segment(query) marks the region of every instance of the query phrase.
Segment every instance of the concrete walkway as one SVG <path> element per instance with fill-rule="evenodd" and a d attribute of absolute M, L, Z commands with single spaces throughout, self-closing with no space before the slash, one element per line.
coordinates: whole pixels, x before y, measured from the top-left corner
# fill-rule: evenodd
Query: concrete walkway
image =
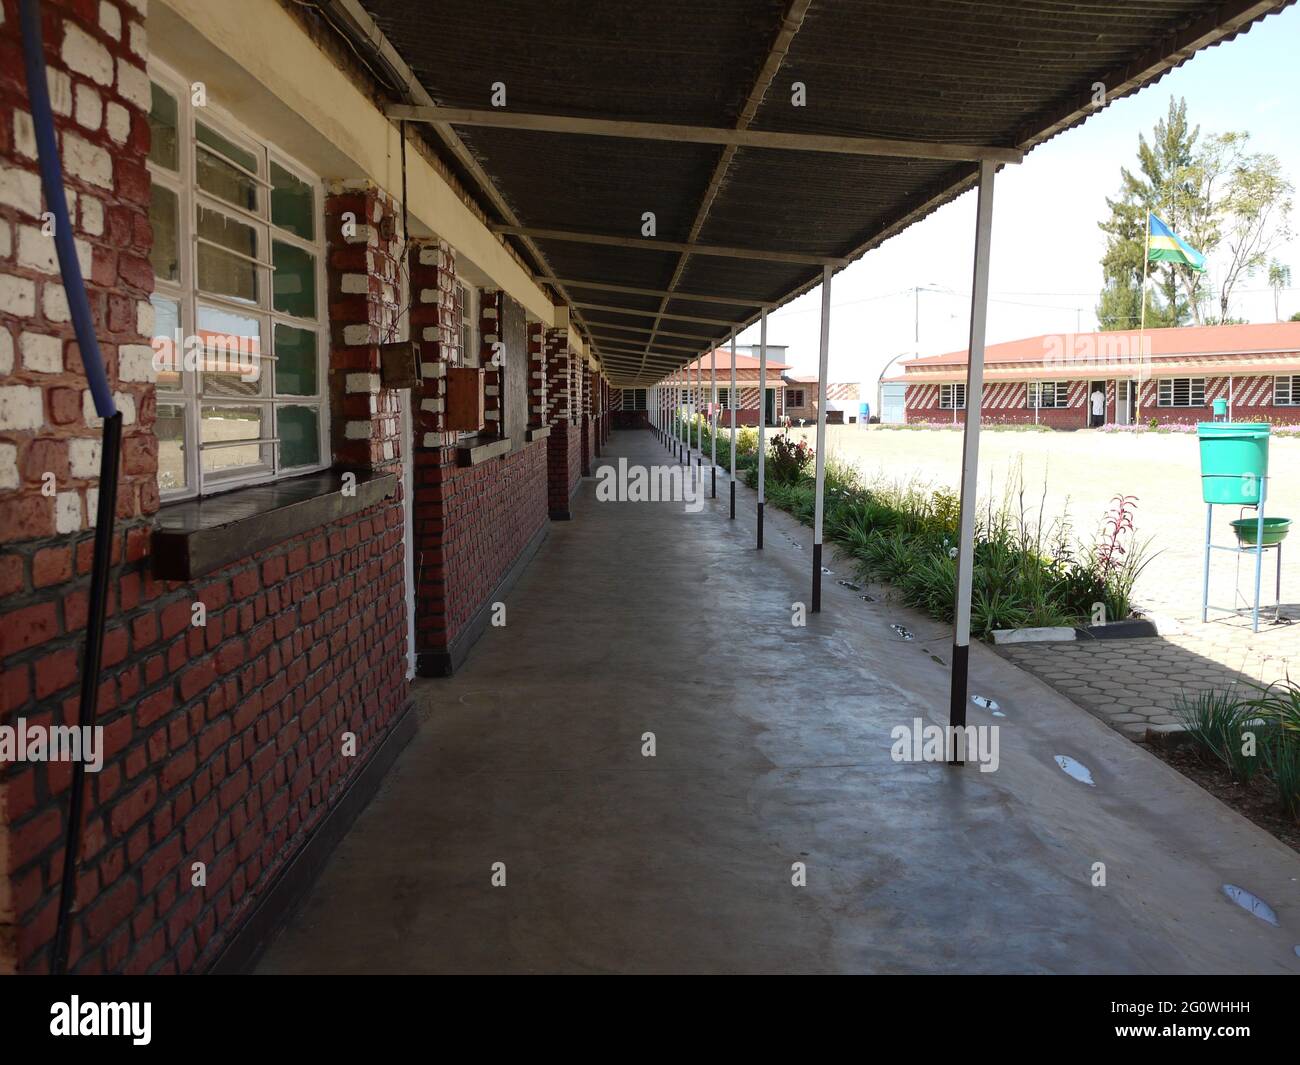
<path fill-rule="evenodd" d="M 262 972 L 1300 972 L 1300 857 L 1032 676 L 981 647 L 971 649 L 972 688 L 1000 702 L 1003 719 L 971 707 L 972 724 L 1001 726 L 998 771 L 892 761 L 890 730 L 919 718 L 946 723 L 949 640 L 945 627 L 836 585 L 849 571 L 831 558 L 823 613 L 792 627 L 791 603 L 808 600 L 810 534 L 783 514 L 769 514 L 767 550 L 753 551 L 753 492 L 740 488 L 740 520 L 727 521 L 725 479 L 719 477 L 719 498 L 694 515 L 671 503 L 597 503 L 594 480 L 581 486 L 572 523 L 558 523 L 508 602 L 507 627 L 488 630 L 457 677 L 418 684 L 422 729 L 335 854 L 301 912 L 264 955 Z M 607 452 L 649 464 L 669 461 L 649 433 L 615 433 Z M 1277 928 L 1229 901 L 1224 884 L 1244 886 L 1277 911 Z M 1058 768 L 1057 754 L 1087 765 L 1096 786 L 1079 782 Z M 807 887 L 791 886 L 795 862 L 806 863 Z M 506 863 L 506 887 L 490 885 L 496 862 Z M 656 757 L 641 755 L 646 732 L 655 733 Z M 1095 863 L 1105 863 L 1106 886 L 1092 886 Z M 890 624 L 906 625 L 915 639 L 900 640 Z"/>

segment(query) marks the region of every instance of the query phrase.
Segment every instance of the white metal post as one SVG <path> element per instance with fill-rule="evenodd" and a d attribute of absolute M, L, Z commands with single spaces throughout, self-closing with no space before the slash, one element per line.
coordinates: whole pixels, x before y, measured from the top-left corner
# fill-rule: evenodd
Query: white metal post
<path fill-rule="evenodd" d="M 815 464 L 815 504 L 813 550 L 813 572 L 811 612 L 820 612 L 824 494 L 827 385 L 830 314 L 831 267 L 826 264 L 823 269 L 816 439 Z"/>
<path fill-rule="evenodd" d="M 979 435 L 982 398 L 995 163 L 980 162 L 967 381 L 956 583 L 954 634 L 950 698 L 950 724 L 954 729 L 964 727 L 966 719 L 972 586 L 974 523 L 977 499 Z M 953 763 L 962 764 L 961 752 L 953 750 Z"/>
<path fill-rule="evenodd" d="M 763 549 L 763 527 L 765 492 L 765 405 L 767 354 L 767 311 L 763 308 L 760 319 L 760 385 L 758 443 L 758 475 L 757 530 L 757 549 Z M 775 414 L 775 395 L 774 397 L 774 418 Z"/>
<path fill-rule="evenodd" d="M 711 383 L 710 402 L 711 446 L 712 483 L 711 490 L 711 497 L 716 498 L 717 471 L 716 438 L 718 420 L 717 415 L 716 357 L 716 346 L 710 345 L 710 379 Z"/>
<path fill-rule="evenodd" d="M 737 429 L 736 424 L 738 408 L 737 401 L 736 335 L 733 329 L 730 346 L 730 358 L 731 364 L 728 403 L 730 430 L 730 519 L 734 520 L 736 516 L 736 433 Z"/>

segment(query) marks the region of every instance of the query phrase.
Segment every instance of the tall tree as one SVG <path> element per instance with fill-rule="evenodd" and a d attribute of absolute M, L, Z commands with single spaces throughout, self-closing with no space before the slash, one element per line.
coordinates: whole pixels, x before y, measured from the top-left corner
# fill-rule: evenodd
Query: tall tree
<path fill-rule="evenodd" d="M 1273 290 L 1275 310 L 1275 320 L 1280 322 L 1280 295 L 1282 290 L 1290 286 L 1292 274 L 1289 266 L 1273 259 L 1268 266 L 1268 285 Z"/>
<path fill-rule="evenodd" d="M 1178 232 L 1184 216 L 1190 215 L 1188 188 L 1194 183 L 1193 167 L 1199 127 L 1189 128 L 1185 99 L 1170 99 L 1166 117 L 1156 122 L 1150 141 L 1144 133 L 1139 135 L 1137 172 L 1122 167 L 1119 196 L 1107 199 L 1110 217 L 1098 225 L 1107 235 L 1107 248 L 1102 260 L 1105 283 L 1097 310 L 1102 330 L 1129 329 L 1138 327 L 1141 304 L 1138 297 L 1143 282 L 1147 211 L 1155 211 Z M 1148 294 L 1146 323 L 1149 327 L 1184 325 L 1197 310 L 1179 284 L 1174 263 L 1157 263 L 1150 266 L 1153 292 Z"/>
<path fill-rule="evenodd" d="M 1241 131 L 1209 136 L 1200 143 L 1200 129 L 1188 126 L 1185 100 L 1171 98 L 1166 116 L 1155 124 L 1151 141 L 1139 134 L 1138 173 L 1122 168 L 1120 196 L 1107 202 L 1112 215 L 1099 225 L 1109 238 L 1102 261 L 1104 282 L 1097 311 L 1103 329 L 1133 328 L 1139 315 L 1147 212 L 1154 211 L 1180 236 L 1218 266 L 1217 308 L 1213 309 L 1210 277 L 1179 263 L 1150 263 L 1154 292 L 1148 295 L 1146 322 L 1150 326 L 1229 323 L 1232 292 L 1240 280 L 1264 267 L 1272 252 L 1291 237 L 1292 188 L 1274 155 L 1249 152 L 1249 134 Z"/>

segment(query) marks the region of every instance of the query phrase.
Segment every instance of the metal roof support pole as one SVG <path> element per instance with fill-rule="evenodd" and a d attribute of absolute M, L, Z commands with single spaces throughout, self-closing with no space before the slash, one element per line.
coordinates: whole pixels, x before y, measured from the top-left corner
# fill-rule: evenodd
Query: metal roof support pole
<path fill-rule="evenodd" d="M 995 165 L 992 161 L 982 161 L 979 167 L 978 201 L 965 404 L 966 414 L 963 438 L 963 452 L 950 701 L 950 765 L 964 765 L 964 730 L 966 719 L 971 612 L 974 528 L 977 499 L 979 437 L 982 400 Z"/>
<path fill-rule="evenodd" d="M 736 335 L 733 329 L 731 336 L 730 350 L 731 358 L 730 383 L 728 398 L 730 433 L 730 521 L 736 518 L 736 450 L 737 446 L 736 433 L 736 423 L 738 407 L 737 398 L 736 343 Z"/>
<path fill-rule="evenodd" d="M 711 492 L 711 497 L 716 499 L 717 473 L 716 436 L 718 426 L 717 407 L 716 361 L 716 346 L 710 345 L 710 378 L 711 390 L 710 394 L 711 448 L 712 481 Z M 734 345 L 734 330 L 732 334 Z"/>
<path fill-rule="evenodd" d="M 820 613 L 824 496 L 826 417 L 831 288 L 831 266 L 826 264 L 823 269 L 816 439 L 815 464 L 815 502 L 812 570 L 813 574 L 810 613 Z"/>
<path fill-rule="evenodd" d="M 701 483 L 702 475 L 702 420 L 699 416 L 700 401 L 702 397 L 702 357 L 696 360 L 695 384 L 691 394 L 691 424 L 695 431 L 695 481 L 697 486 Z"/>
<path fill-rule="evenodd" d="M 766 394 L 767 344 L 767 312 L 765 308 L 761 313 L 760 320 L 759 412 L 758 437 L 758 494 L 756 528 L 757 550 L 763 550 L 763 528 L 765 493 L 765 434 L 766 412 L 765 398 Z"/>

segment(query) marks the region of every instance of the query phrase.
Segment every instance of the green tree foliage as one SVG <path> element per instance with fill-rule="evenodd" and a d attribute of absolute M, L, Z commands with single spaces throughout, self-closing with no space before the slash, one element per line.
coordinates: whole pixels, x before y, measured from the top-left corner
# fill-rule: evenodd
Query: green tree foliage
<path fill-rule="evenodd" d="M 1232 322 L 1230 311 L 1232 291 L 1241 279 L 1266 267 L 1271 252 L 1289 239 L 1293 189 L 1273 154 L 1249 152 L 1249 133 L 1233 132 L 1201 137 L 1200 128 L 1189 125 L 1185 100 L 1171 98 L 1166 116 L 1155 124 L 1151 138 L 1139 134 L 1137 172 L 1122 167 L 1119 196 L 1106 200 L 1112 214 L 1099 226 L 1107 235 L 1107 248 L 1102 260 L 1104 283 L 1097 310 L 1102 329 L 1128 329 L 1138 326 L 1147 211 L 1154 211 L 1193 247 L 1207 256 L 1220 283 L 1215 294 L 1209 276 L 1175 263 L 1151 263 L 1146 320 L 1148 327 Z"/>

